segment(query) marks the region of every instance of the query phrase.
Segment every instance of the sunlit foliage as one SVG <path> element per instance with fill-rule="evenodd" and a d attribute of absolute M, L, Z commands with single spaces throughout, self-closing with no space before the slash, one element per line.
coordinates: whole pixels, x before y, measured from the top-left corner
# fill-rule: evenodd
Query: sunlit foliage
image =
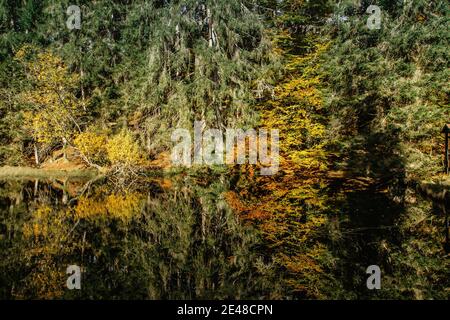
<path fill-rule="evenodd" d="M 129 166 L 141 164 L 143 160 L 143 156 L 137 143 L 130 132 L 123 130 L 121 132 L 114 136 L 109 139 L 106 145 L 106 149 L 108 160 L 114 165 L 122 165 Z"/>
<path fill-rule="evenodd" d="M 32 106 L 32 111 L 24 113 L 25 124 L 30 130 L 33 136 L 37 142 L 45 144 L 61 143 L 64 147 L 72 138 L 74 133 L 80 130 L 79 123 L 79 118 L 82 112 L 81 107 L 76 99 L 75 92 L 79 79 L 77 75 L 70 72 L 59 57 L 48 51 L 41 51 L 35 47 L 31 46 L 23 46 L 16 54 L 16 59 L 22 63 L 24 67 L 27 79 L 31 84 L 31 88 L 21 93 L 20 97 L 22 102 Z"/>
<path fill-rule="evenodd" d="M 284 60 L 283 77 L 274 88 L 273 97 L 259 105 L 261 116 L 261 126 L 272 129 L 278 129 L 282 138 L 280 145 L 280 170 L 277 175 L 269 177 L 255 177 L 251 167 L 241 173 L 244 177 L 237 186 L 238 196 L 231 193 L 227 194 L 228 201 L 239 213 L 242 219 L 255 221 L 267 241 L 273 260 L 281 270 L 286 271 L 285 284 L 288 289 L 285 295 L 301 297 L 322 297 L 327 282 L 324 267 L 329 262 L 326 258 L 327 248 L 320 244 L 318 240 L 327 220 L 325 213 L 327 206 L 325 171 L 328 167 L 327 151 L 326 118 L 321 90 L 322 74 L 320 68 L 324 54 L 328 47 L 328 43 L 317 41 L 306 50 L 295 50 L 287 39 L 296 36 L 286 28 L 275 36 L 275 52 Z"/>
<path fill-rule="evenodd" d="M 106 145 L 107 147 L 108 136 L 103 132 L 97 132 L 93 130 L 88 130 L 79 134 L 78 134 L 74 140 L 74 144 L 76 148 L 80 151 L 85 160 L 90 164 L 103 164 L 107 159 L 107 152 Z"/>

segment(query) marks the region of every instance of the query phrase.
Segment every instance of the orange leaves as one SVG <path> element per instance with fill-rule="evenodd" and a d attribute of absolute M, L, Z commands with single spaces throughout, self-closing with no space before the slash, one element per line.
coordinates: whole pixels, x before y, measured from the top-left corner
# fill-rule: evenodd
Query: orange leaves
<path fill-rule="evenodd" d="M 271 217 L 271 213 L 261 208 L 256 208 L 248 213 L 245 217 L 248 221 L 249 220 L 261 221 L 269 219 Z"/>
<path fill-rule="evenodd" d="M 248 206 L 247 208 L 242 202 L 239 197 L 236 193 L 232 191 L 227 191 L 229 192 L 224 193 L 224 197 L 230 207 L 234 210 L 239 214 L 240 214 L 248 210 Z"/>
<path fill-rule="evenodd" d="M 244 203 L 239 195 L 232 191 L 227 191 L 229 192 L 224 193 L 224 197 L 228 204 L 239 216 L 242 220 L 253 221 L 259 221 L 269 219 L 271 216 L 271 212 L 264 210 L 264 205 L 249 205 Z"/>
<path fill-rule="evenodd" d="M 325 173 L 328 165 L 326 146 L 326 124 L 322 122 L 323 117 L 321 113 L 323 104 L 320 87 L 321 83 L 318 60 L 328 45 L 316 45 L 315 50 L 304 56 L 286 56 L 285 79 L 275 87 L 275 97 L 260 106 L 262 127 L 280 129 L 280 168 L 277 175 L 262 177 L 252 177 L 242 170 L 238 193 L 228 193 L 226 198 L 231 207 L 235 209 L 243 220 L 251 220 L 260 231 L 272 253 L 273 258 L 281 269 L 287 271 L 288 275 L 285 281 L 293 292 L 312 297 L 320 295 L 316 288 L 310 285 L 316 281 L 301 281 L 306 278 L 318 279 L 323 271 L 320 264 L 320 258 L 326 250 L 318 248 L 318 238 L 327 220 L 325 213 L 327 206 L 327 198 L 323 191 L 326 187 Z"/>
<path fill-rule="evenodd" d="M 322 272 L 322 270 L 314 258 L 306 254 L 298 254 L 294 256 L 280 255 L 280 259 L 283 265 L 285 265 L 288 271 L 293 273 L 297 273 L 314 272 Z"/>

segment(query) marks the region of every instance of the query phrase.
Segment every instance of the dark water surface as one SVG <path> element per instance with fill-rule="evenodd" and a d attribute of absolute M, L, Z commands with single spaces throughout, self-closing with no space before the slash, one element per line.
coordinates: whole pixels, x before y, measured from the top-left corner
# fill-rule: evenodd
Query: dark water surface
<path fill-rule="evenodd" d="M 285 285 L 286 279 L 298 275 L 288 273 L 274 264 L 256 227 L 240 220 L 228 205 L 223 195 L 229 186 L 225 178 L 215 177 L 208 181 L 182 176 L 169 179 L 148 179 L 121 188 L 107 180 L 89 181 L 68 180 L 64 181 L 14 180 L 0 181 L 0 299 L 44 298 L 49 299 L 226 299 L 296 298 Z M 323 298 L 373 299 L 378 298 L 427 299 L 447 299 L 449 295 L 449 263 L 445 208 L 411 193 L 401 205 L 390 200 L 385 195 L 365 192 L 351 192 L 338 200 L 332 199 L 336 207 L 330 214 L 322 238 L 328 259 L 322 271 L 327 279 L 326 285 L 319 286 Z M 366 267 L 378 264 L 382 271 L 382 289 L 373 291 L 366 289 Z M 68 265 L 76 265 L 82 268 L 81 290 L 68 290 L 66 286 Z"/>

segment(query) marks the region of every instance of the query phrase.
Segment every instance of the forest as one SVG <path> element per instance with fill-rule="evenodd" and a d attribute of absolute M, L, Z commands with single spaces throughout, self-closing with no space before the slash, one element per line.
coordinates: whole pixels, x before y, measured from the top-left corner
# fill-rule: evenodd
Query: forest
<path fill-rule="evenodd" d="M 0 257 L 0 299 L 448 299 L 450 295 L 450 241 L 449 226 L 450 182 L 444 130 L 450 132 L 449 73 L 449 2 L 442 0 L 152 0 L 0 0 Z M 277 171 L 268 175 L 261 174 L 262 161 L 231 164 L 194 163 L 188 167 L 173 165 L 173 130 L 184 129 L 195 135 L 195 123 L 201 123 L 200 133 L 212 127 L 221 135 L 229 129 L 276 130 L 279 136 Z M 65 285 L 67 265 L 83 266 L 82 290 L 68 290 Z M 366 269 L 374 264 L 382 270 L 381 290 L 368 290 Z M 250 148 L 251 141 L 245 139 L 236 147 Z"/>

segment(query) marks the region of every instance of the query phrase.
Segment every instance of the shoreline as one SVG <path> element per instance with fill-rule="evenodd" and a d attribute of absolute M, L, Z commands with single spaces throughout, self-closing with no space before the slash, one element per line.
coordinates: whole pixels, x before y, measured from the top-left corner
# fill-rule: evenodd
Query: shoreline
<path fill-rule="evenodd" d="M 2 166 L 0 169 L 0 179 L 28 178 L 92 178 L 97 176 L 101 173 L 97 169 L 93 168 L 79 169 L 47 169 L 43 168 L 21 167 Z"/>

